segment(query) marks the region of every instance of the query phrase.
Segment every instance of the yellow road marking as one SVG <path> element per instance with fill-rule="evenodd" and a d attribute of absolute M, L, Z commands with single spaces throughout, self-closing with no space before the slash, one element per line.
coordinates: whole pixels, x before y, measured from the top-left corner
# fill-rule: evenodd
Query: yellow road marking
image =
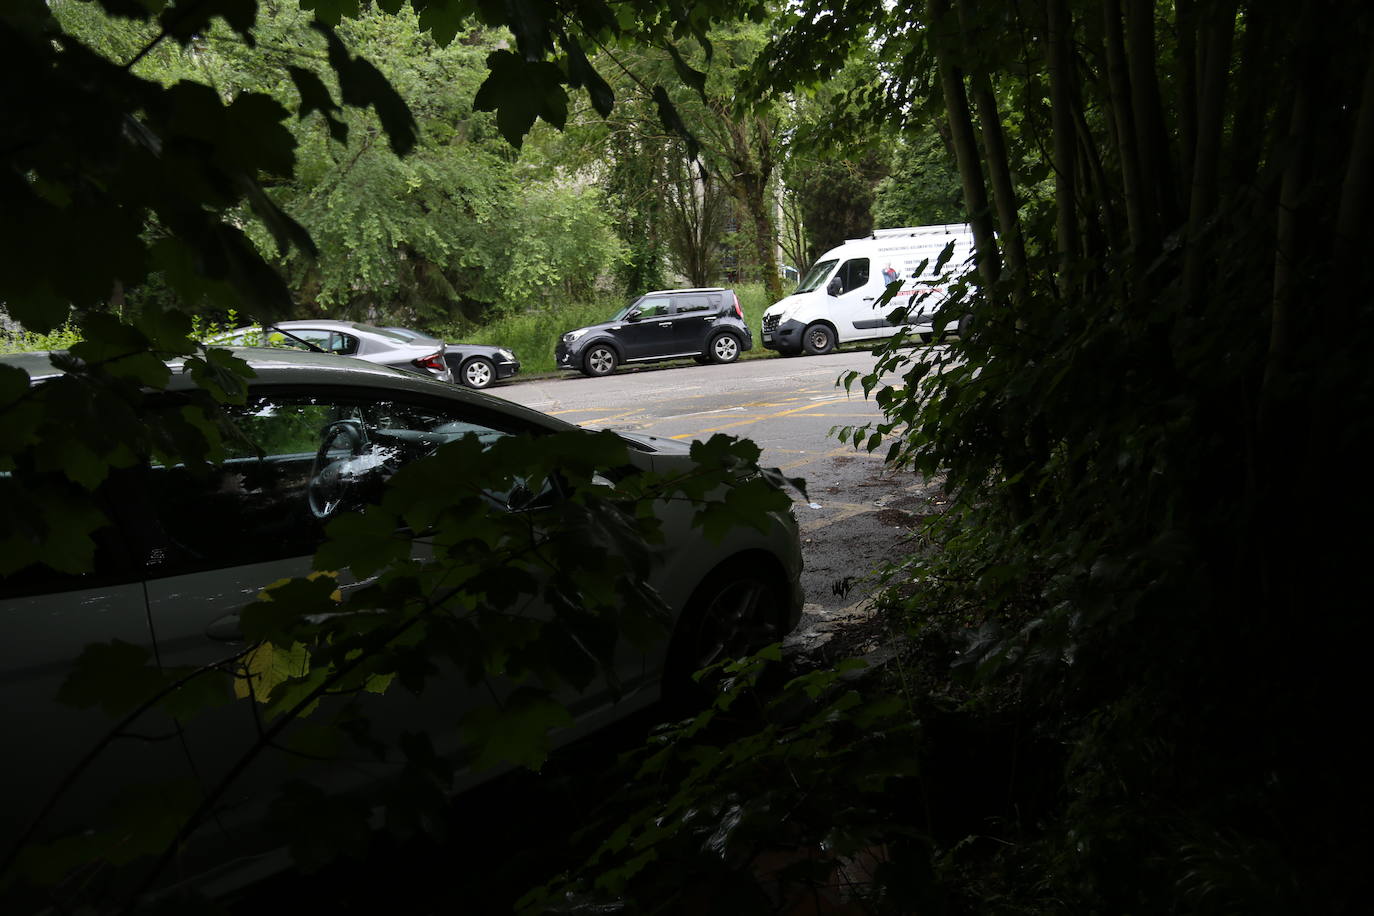
<path fill-rule="evenodd" d="M 671 439 L 688 439 L 740 426 L 747 425 L 766 419 L 774 419 L 818 408 L 824 406 L 828 406 L 826 402 L 816 402 L 807 405 L 743 420 L 697 431 L 692 433 L 685 433 L 672 436 Z"/>

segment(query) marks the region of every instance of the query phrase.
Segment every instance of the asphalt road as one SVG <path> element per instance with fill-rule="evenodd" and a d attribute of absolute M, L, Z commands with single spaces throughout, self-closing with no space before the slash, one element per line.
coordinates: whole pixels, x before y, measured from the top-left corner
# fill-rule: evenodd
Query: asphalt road
<path fill-rule="evenodd" d="M 490 393 L 590 428 L 614 428 L 681 440 L 705 439 L 718 432 L 754 439 L 762 449 L 761 463 L 807 479 L 808 498 L 796 497 L 795 513 L 801 525 L 806 568 L 803 578 L 807 601 L 802 622 L 789 644 L 806 652 L 816 651 L 849 622 L 869 614 L 867 599 L 881 567 L 901 554 L 917 520 L 938 507 L 939 488 L 906 472 L 892 472 L 883 466 L 881 447 L 875 455 L 841 443 L 831 435 L 832 428 L 880 420 L 880 411 L 856 383 L 852 395 L 836 382 L 846 371 L 872 372 L 875 357 L 867 351 L 848 351 L 817 357 L 755 359 L 724 365 L 677 364 L 621 370 L 605 378 L 588 378 L 578 374 L 525 380 L 492 388 Z"/>

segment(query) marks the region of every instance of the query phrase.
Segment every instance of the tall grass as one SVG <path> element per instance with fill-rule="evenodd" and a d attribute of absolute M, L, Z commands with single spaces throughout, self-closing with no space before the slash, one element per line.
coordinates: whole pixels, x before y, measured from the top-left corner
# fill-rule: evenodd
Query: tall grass
<path fill-rule="evenodd" d="M 83 331 L 73 320 L 46 334 L 41 334 L 25 330 L 16 326 L 8 328 L 0 326 L 0 355 L 19 353 L 66 350 L 83 340 Z M 240 323 L 236 310 L 228 310 L 225 324 L 221 324 L 201 316 L 191 316 L 190 338 L 196 341 L 207 342 L 238 327 Z"/>

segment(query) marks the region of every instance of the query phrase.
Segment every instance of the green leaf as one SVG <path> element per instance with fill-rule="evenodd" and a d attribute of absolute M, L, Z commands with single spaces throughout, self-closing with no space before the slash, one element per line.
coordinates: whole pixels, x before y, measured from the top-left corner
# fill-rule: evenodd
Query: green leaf
<path fill-rule="evenodd" d="M 289 65 L 287 69 L 301 98 L 301 105 L 297 116 L 303 121 L 310 113 L 318 111 L 326 121 L 331 137 L 337 142 L 346 144 L 348 135 L 348 125 L 335 115 L 342 110 L 334 101 L 323 81 L 311 70 Z"/>
<path fill-rule="evenodd" d="M 124 715 L 151 699 L 164 685 L 164 675 L 151 663 L 152 657 L 149 649 L 119 640 L 90 644 L 82 652 L 59 690 L 58 699 L 61 703 L 78 708 L 98 707 L 113 718 Z"/>
<path fill-rule="evenodd" d="M 498 128 L 509 143 L 518 148 L 536 120 L 541 117 L 556 128 L 563 128 L 567 115 L 567 95 L 564 86 L 564 73 L 554 64 L 547 61 L 527 61 L 509 50 L 496 50 L 486 58 L 490 72 L 475 96 L 472 106 L 478 111 L 496 111 Z"/>
<path fill-rule="evenodd" d="M 255 45 L 252 30 L 258 11 L 258 0 L 198 0 L 193 3 L 177 3 L 169 6 L 160 17 L 160 24 L 168 35 L 184 46 L 190 43 L 194 38 L 207 32 L 213 19 L 222 18 L 250 48 Z"/>
<path fill-rule="evenodd" d="M 269 642 L 264 642 L 253 648 L 241 661 L 242 669 L 234 684 L 235 695 L 240 699 L 251 698 L 260 703 L 270 703 L 272 691 L 291 678 L 307 674 L 309 664 L 308 653 L 304 645 L 296 643 L 286 647 L 279 647 Z"/>
<path fill-rule="evenodd" d="M 474 767 L 480 771 L 507 762 L 537 771 L 547 757 L 550 745 L 548 733 L 551 729 L 571 725 L 573 721 L 567 709 L 551 697 L 548 692 L 523 686 L 514 691 L 502 707 L 485 706 L 472 710 L 464 717 L 462 724 L 464 735 L 474 748 Z"/>
<path fill-rule="evenodd" d="M 294 625 L 307 616 L 335 613 L 339 610 L 340 595 L 337 582 L 332 575 L 316 572 L 307 577 L 279 581 L 266 587 L 254 602 L 243 609 L 240 616 L 240 624 L 244 638 L 251 643 L 268 641 L 280 648 L 291 647 L 294 641 Z"/>
<path fill-rule="evenodd" d="M 332 26 L 338 25 L 343 17 L 357 18 L 360 10 L 359 0 L 300 0 L 300 8 L 314 11 L 316 19 L 320 22 Z"/>
<path fill-rule="evenodd" d="M 563 45 L 567 56 L 570 81 L 572 85 L 586 87 L 594 109 L 604 118 L 609 116 L 614 106 L 615 95 L 608 83 L 604 80 L 587 59 L 579 43 L 574 39 L 565 39 Z"/>
<path fill-rule="evenodd" d="M 372 107 L 388 136 L 392 151 L 399 156 L 404 156 L 415 146 L 418 130 L 413 115 L 403 99 L 374 65 L 363 58 L 351 56 L 336 32 L 328 26 L 318 22 L 313 25 L 326 38 L 329 59 L 338 79 L 343 103 L 356 107 Z"/>
<path fill-rule="evenodd" d="M 706 74 L 690 66 L 686 61 L 673 43 L 669 42 L 664 44 L 671 57 L 675 70 L 684 83 L 698 93 L 704 93 L 706 80 Z"/>
<path fill-rule="evenodd" d="M 428 30 L 440 47 L 447 47 L 461 30 L 467 27 L 471 13 L 471 4 L 466 0 L 426 0 L 422 9 L 418 3 L 416 9 L 420 9 L 419 22 L 420 28 Z"/>

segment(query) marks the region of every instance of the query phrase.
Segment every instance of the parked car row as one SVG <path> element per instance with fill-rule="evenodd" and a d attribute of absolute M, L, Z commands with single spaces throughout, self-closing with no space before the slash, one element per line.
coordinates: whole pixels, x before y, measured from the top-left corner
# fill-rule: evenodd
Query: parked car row
<path fill-rule="evenodd" d="M 820 256 L 801 279 L 795 292 L 767 308 L 760 324 L 762 346 L 785 355 L 830 353 L 842 342 L 885 339 L 904 329 L 929 342 L 935 337 L 937 320 L 945 333 L 969 334 L 972 315 L 941 316 L 950 288 L 967 266 L 972 254 L 972 233 L 966 223 L 878 230 L 866 238 L 850 240 Z M 639 296 L 606 321 L 564 332 L 555 347 L 555 365 L 593 377 L 609 375 L 622 365 L 691 358 L 700 364 L 729 364 L 751 349 L 754 341 L 737 294 L 727 287 L 655 290 Z M 509 348 L 474 344 L 452 344 L 414 330 L 334 320 L 299 320 L 238 329 L 211 341 L 222 345 L 276 346 L 350 356 L 478 389 L 515 377 L 521 365 Z M 894 322 L 891 314 L 902 305 L 910 309 L 905 321 Z M 897 283 L 886 303 L 882 298 Z"/>

